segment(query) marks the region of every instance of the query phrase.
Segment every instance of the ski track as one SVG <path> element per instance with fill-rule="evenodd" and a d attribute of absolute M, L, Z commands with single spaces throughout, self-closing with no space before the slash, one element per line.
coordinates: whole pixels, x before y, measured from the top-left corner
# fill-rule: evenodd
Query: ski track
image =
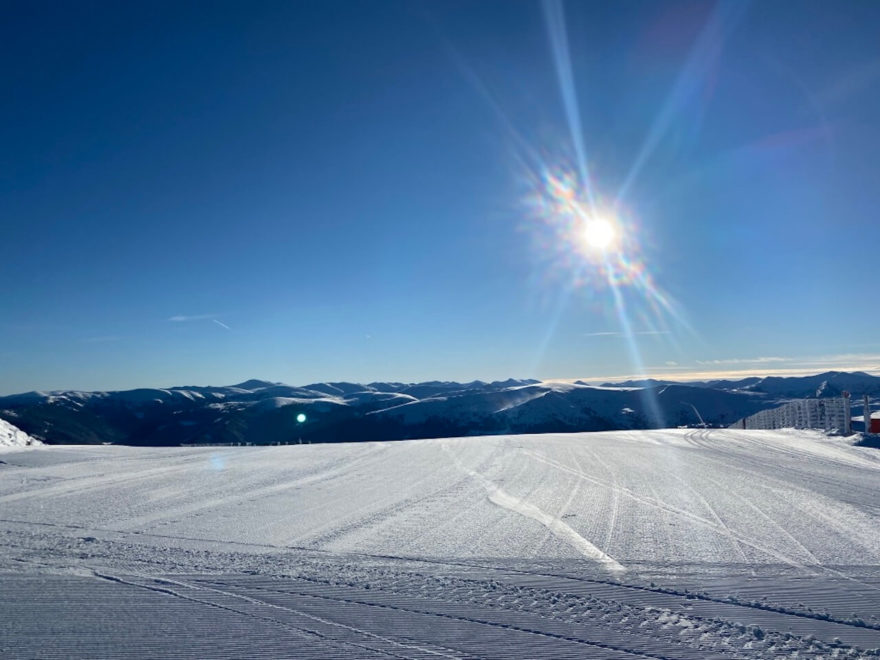
<path fill-rule="evenodd" d="M 797 568 L 807 568 L 804 564 L 772 549 L 754 542 L 740 535 L 733 533 L 730 529 L 713 521 L 671 504 L 664 501 L 655 494 L 650 497 L 639 496 L 627 488 L 619 488 L 620 492 L 635 501 L 658 510 L 676 515 L 681 518 L 709 528 L 722 536 L 726 536 L 763 553 L 781 562 Z M 560 463 L 546 459 L 535 453 L 529 452 L 535 459 L 553 466 L 560 470 L 570 472 L 579 476 L 584 479 L 610 488 L 612 486 L 605 482 L 585 474 L 575 471 Z"/>
<path fill-rule="evenodd" d="M 581 488 L 581 481 L 575 481 L 575 484 L 566 500 L 558 510 L 555 516 L 558 520 L 562 520 L 568 513 L 573 501 L 579 496 Z M 535 549 L 531 554 L 532 557 L 537 558 L 540 556 L 541 549 L 547 545 L 553 533 L 548 529 L 538 545 L 536 545 Z M 576 460 L 573 452 L 569 447 L 568 454 L 572 460 Z"/>
<path fill-rule="evenodd" d="M 735 535 L 704 496 L 679 475 L 676 474 L 672 476 L 686 489 L 693 495 L 708 512 L 722 530 L 729 541 L 732 548 L 739 556 L 744 563 L 748 563 L 748 559 L 739 542 Z"/>
<path fill-rule="evenodd" d="M 608 528 L 604 545 L 607 550 L 610 546 L 619 512 L 620 495 L 618 481 L 615 473 L 607 463 L 602 460 L 598 453 L 588 449 L 589 453 L 594 457 L 596 461 L 606 469 L 610 475 L 612 480 L 611 488 L 612 508 L 608 523 Z M 583 472 L 583 468 L 575 453 L 571 451 L 571 455 L 575 469 L 579 472 Z"/>
<path fill-rule="evenodd" d="M 867 657 L 880 643 L 880 563 L 880 461 L 873 454 L 812 432 L 671 431 L 465 438 L 323 446 L 160 449 L 109 447 L 49 447 L 0 464 L 0 587 L 1 657 L 242 657 L 248 655 L 359 658 L 657 658 Z"/>
<path fill-rule="evenodd" d="M 509 494 L 479 472 L 466 468 L 453 455 L 453 460 L 461 471 L 465 472 L 479 482 L 487 492 L 489 500 L 494 504 L 536 521 L 545 527 L 553 534 L 579 551 L 583 556 L 594 560 L 610 571 L 616 573 L 625 572 L 625 568 L 613 558 L 609 556 L 583 537 L 558 517 L 549 514 L 522 498 L 518 498 Z"/>

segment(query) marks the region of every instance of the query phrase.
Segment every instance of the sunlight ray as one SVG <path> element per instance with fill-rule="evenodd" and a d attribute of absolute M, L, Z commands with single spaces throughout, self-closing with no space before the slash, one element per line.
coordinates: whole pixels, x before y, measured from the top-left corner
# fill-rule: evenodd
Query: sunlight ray
<path fill-rule="evenodd" d="M 706 83 L 709 73 L 716 64 L 722 50 L 726 36 L 730 33 L 745 13 L 748 6 L 747 2 L 729 3 L 718 4 L 701 32 L 676 80 L 656 118 L 651 126 L 639 151 L 617 195 L 618 200 L 625 199 L 631 187 L 648 161 L 666 136 L 675 120 L 679 118 L 686 105 L 693 101 Z"/>
<path fill-rule="evenodd" d="M 630 357 L 631 363 L 635 373 L 644 374 L 645 370 L 639 347 L 634 335 L 621 292 L 616 285 L 611 284 L 610 288 L 613 298 L 615 310 L 621 327 Z M 651 389 L 645 388 L 642 392 L 642 399 L 650 419 L 650 423 L 657 428 L 665 427 L 665 421 L 654 393 Z"/>
<path fill-rule="evenodd" d="M 554 66 L 556 72 L 579 172 L 591 210 L 595 209 L 595 202 L 591 186 L 582 130 L 582 126 L 576 87 L 574 80 L 563 4 L 561 0 L 545 0 L 542 4 L 547 32 L 553 56 Z"/>

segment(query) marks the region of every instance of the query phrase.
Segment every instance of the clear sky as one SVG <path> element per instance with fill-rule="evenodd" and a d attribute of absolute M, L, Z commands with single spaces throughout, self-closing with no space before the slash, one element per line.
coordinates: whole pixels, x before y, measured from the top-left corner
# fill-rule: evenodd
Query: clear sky
<path fill-rule="evenodd" d="M 874 2 L 684 2 L 413 2 L 42 2 L 4 3 L 0 121 L 0 394 L 39 389 L 110 389 L 191 384 L 228 384 L 253 377 L 280 381 L 574 378 L 751 371 L 788 373 L 839 368 L 880 369 L 880 213 L 880 3 Z M 599 240 L 587 232 L 601 221 Z"/>

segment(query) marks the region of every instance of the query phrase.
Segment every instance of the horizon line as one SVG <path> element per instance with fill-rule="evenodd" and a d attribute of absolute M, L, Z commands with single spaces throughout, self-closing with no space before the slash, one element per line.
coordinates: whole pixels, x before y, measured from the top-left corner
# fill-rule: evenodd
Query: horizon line
<path fill-rule="evenodd" d="M 490 383 L 510 380 L 567 383 L 579 382 L 588 385 L 614 384 L 629 381 L 644 381 L 649 380 L 687 383 L 717 380 L 741 380 L 746 378 L 789 377 L 817 376 L 826 373 L 862 373 L 874 377 L 880 377 L 880 366 L 866 368 L 853 366 L 842 368 L 801 368 L 718 371 L 695 371 L 664 373 L 657 372 L 608 376 L 582 377 L 552 377 L 540 378 L 534 377 L 485 380 L 481 379 L 455 380 L 434 379 L 418 381 L 409 381 L 389 379 L 373 380 L 366 382 L 339 380 L 312 381 L 302 385 L 292 385 L 286 382 L 255 378 L 250 378 L 227 385 L 181 385 L 159 386 L 139 386 L 126 389 L 84 389 L 68 388 L 38 389 L 0 394 L 0 398 L 34 393 L 77 392 L 122 392 L 140 389 L 152 389 L 165 390 L 212 387 L 232 387 L 254 380 L 281 386 L 306 388 L 310 385 L 340 383 L 369 385 L 375 383 L 396 383 L 406 385 L 415 385 L 433 382 L 466 384 L 474 382 Z"/>

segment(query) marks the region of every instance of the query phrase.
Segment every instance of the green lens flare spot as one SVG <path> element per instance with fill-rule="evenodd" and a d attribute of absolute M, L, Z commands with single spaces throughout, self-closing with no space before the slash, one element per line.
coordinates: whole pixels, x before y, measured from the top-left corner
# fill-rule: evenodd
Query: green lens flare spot
<path fill-rule="evenodd" d="M 307 418 L 306 414 L 302 413 L 298 413 L 296 417 L 296 421 L 301 424 L 305 422 Z"/>

